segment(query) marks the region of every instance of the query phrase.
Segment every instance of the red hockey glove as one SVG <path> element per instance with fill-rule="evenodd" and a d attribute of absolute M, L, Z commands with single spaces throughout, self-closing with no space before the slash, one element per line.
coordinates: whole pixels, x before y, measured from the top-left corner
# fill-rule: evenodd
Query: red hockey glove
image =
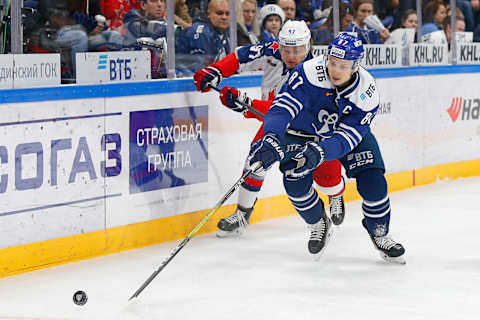
<path fill-rule="evenodd" d="M 197 90 L 203 92 L 207 92 L 211 90 L 210 85 L 217 86 L 221 82 L 223 78 L 222 74 L 219 69 L 214 67 L 210 66 L 199 70 L 195 72 L 193 77 Z"/>
<path fill-rule="evenodd" d="M 239 112 L 244 112 L 248 109 L 245 105 L 251 106 L 251 99 L 243 92 L 241 92 L 235 88 L 226 86 L 220 90 L 220 99 L 222 103 L 227 107 L 234 111 Z"/>

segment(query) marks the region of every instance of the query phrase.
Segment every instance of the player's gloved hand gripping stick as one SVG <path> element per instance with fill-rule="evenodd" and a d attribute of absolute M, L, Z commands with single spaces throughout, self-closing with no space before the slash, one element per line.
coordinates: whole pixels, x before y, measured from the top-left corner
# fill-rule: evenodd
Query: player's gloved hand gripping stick
<path fill-rule="evenodd" d="M 237 109 L 233 108 L 231 109 L 238 112 L 242 112 L 245 110 L 251 111 L 251 112 L 260 117 L 264 119 L 265 115 L 251 106 L 251 99 L 246 96 L 240 100 L 239 101 L 238 97 L 232 97 L 233 101 L 237 106 Z M 222 94 L 226 94 L 221 92 L 223 91 L 217 87 L 213 85 L 209 84 L 209 87 L 218 92 Z M 230 88 L 230 90 L 237 90 L 234 88 Z M 224 98 L 227 99 L 227 97 Z M 250 103 L 247 102 L 250 101 Z"/>

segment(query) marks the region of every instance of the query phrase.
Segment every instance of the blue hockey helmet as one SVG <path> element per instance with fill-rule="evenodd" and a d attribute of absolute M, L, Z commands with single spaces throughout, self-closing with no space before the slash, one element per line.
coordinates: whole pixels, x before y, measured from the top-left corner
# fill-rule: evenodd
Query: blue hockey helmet
<path fill-rule="evenodd" d="M 358 64 L 360 60 L 364 58 L 364 49 L 362 41 L 354 34 L 348 33 L 343 32 L 338 34 L 328 46 L 328 55 L 339 59 L 348 60 L 354 61 L 353 67 L 355 68 Z"/>

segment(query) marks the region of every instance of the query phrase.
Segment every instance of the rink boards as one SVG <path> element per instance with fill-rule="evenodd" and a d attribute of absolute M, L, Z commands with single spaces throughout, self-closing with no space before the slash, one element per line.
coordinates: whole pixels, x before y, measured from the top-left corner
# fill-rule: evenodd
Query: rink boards
<path fill-rule="evenodd" d="M 9 90 L 0 91 L 2 113 L 0 155 L 0 276 L 7 276 L 36 269 L 185 237 L 199 222 L 238 178 L 252 138 L 261 124 L 254 119 L 247 120 L 222 106 L 216 92 L 204 94 L 195 92 L 192 79 L 164 80 L 138 83 Z M 381 96 L 381 105 L 372 128 L 380 144 L 387 168 L 390 192 L 445 179 L 480 175 L 480 96 L 477 85 L 480 80 L 480 66 L 444 66 L 431 67 L 373 70 Z M 295 213 L 284 194 L 279 171 L 275 168 L 269 171 L 252 222 Z M 252 97 L 260 97 L 260 74 L 230 78 L 223 84 L 243 88 Z M 219 218 L 231 213 L 236 199 L 235 194 L 198 233 L 213 232 Z M 345 196 L 347 201 L 359 198 L 353 183 L 349 182 Z M 361 166 L 369 159 L 359 159 L 356 165 Z"/>

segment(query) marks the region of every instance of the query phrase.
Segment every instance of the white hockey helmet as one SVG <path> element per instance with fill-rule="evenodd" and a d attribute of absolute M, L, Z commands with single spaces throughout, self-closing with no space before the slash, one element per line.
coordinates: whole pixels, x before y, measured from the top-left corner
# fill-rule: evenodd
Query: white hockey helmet
<path fill-rule="evenodd" d="M 279 16 L 281 20 L 281 22 L 282 26 L 285 20 L 285 14 L 282 8 L 277 5 L 273 4 L 270 4 L 263 6 L 260 11 L 260 16 L 261 26 L 264 27 L 265 19 L 271 15 L 275 15 Z"/>
<path fill-rule="evenodd" d="M 281 46 L 300 46 L 305 45 L 305 51 L 307 56 L 310 49 L 311 32 L 304 20 L 300 21 L 288 20 L 283 26 L 279 33 L 279 39 L 278 41 Z"/>

